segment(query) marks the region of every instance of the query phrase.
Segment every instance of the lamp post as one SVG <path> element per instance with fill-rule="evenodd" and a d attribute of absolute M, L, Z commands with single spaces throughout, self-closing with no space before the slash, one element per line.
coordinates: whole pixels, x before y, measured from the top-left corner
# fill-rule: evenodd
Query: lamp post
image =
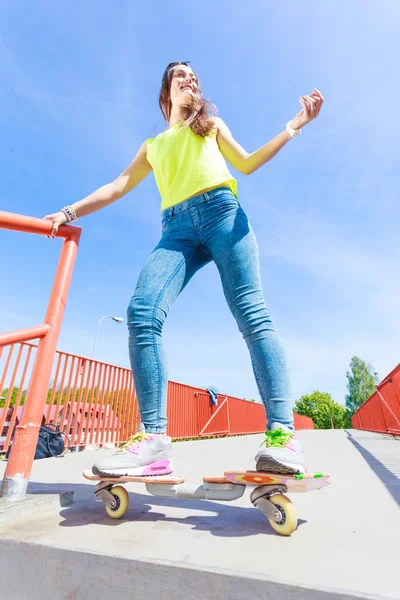
<path fill-rule="evenodd" d="M 100 326 L 103 320 L 107 318 L 110 318 L 117 323 L 121 323 L 125 320 L 124 319 L 120 317 L 111 315 L 105 315 L 100 319 L 97 327 L 96 334 L 93 347 L 92 355 L 92 359 L 94 359 L 95 354 L 95 350 L 98 336 Z"/>

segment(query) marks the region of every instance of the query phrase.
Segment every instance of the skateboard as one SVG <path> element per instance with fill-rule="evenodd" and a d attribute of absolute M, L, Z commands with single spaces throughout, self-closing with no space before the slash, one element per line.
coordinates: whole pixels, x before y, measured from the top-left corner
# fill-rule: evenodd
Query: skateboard
<path fill-rule="evenodd" d="M 121 519 L 129 508 L 129 495 L 125 488 L 119 483 L 145 483 L 147 491 L 151 494 L 158 497 L 224 501 L 232 501 L 242 497 L 247 486 L 254 486 L 250 496 L 251 503 L 265 514 L 272 528 L 280 535 L 287 536 L 291 535 L 297 528 L 297 517 L 295 507 L 285 493 L 300 492 L 306 492 L 323 488 L 330 484 L 330 473 L 313 473 L 290 475 L 251 471 L 226 471 L 223 477 L 204 477 L 201 484 L 185 484 L 184 478 L 168 476 L 111 476 L 94 475 L 91 470 L 85 470 L 82 475 L 87 479 L 98 482 L 94 490 L 97 497 L 104 503 L 108 515 L 114 519 Z"/>

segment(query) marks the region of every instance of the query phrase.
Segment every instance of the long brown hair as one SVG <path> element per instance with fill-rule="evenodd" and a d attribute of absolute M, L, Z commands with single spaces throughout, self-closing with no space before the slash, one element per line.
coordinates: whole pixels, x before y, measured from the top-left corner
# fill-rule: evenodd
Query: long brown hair
<path fill-rule="evenodd" d="M 196 74 L 197 84 L 197 88 L 194 94 L 188 97 L 188 105 L 183 108 L 184 123 L 183 127 L 190 127 L 194 133 L 203 137 L 207 137 L 215 127 L 213 117 L 217 115 L 217 109 L 214 104 L 203 98 L 201 87 Z M 171 83 L 173 75 L 174 69 L 181 64 L 188 66 L 188 62 L 179 62 L 175 63 L 171 63 L 167 66 L 162 79 L 159 97 L 159 105 L 167 126 L 169 122 L 172 106 L 170 95 Z"/>

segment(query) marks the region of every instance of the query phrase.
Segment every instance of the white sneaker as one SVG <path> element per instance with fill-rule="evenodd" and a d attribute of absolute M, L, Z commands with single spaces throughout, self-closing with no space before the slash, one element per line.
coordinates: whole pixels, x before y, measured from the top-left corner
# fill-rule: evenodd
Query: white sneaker
<path fill-rule="evenodd" d="M 294 432 L 284 425 L 277 423 L 272 423 L 270 431 L 266 430 L 266 437 L 263 443 L 265 447 L 257 453 L 255 458 L 256 462 L 256 470 L 265 472 L 294 474 L 305 473 L 304 456 L 302 448 L 299 440 Z"/>
<path fill-rule="evenodd" d="M 161 434 L 147 433 L 142 429 L 133 436 L 110 457 L 102 459 L 94 464 L 92 468 L 92 473 L 96 475 L 117 476 L 157 476 L 170 474 L 173 470 L 172 459 L 172 443 L 171 438 L 165 437 Z"/>

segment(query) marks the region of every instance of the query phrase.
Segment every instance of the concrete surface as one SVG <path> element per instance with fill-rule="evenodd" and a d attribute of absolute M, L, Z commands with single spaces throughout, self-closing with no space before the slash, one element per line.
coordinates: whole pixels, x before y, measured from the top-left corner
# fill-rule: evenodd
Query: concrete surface
<path fill-rule="evenodd" d="M 63 507 L 70 506 L 73 502 L 73 491 L 65 491 L 59 493 L 31 494 L 27 494 L 26 498 L 22 501 L 14 502 L 6 501 L 0 498 L 0 528 L 13 522 L 27 518 L 29 518 L 33 515 L 38 516 L 39 512 L 43 512 L 47 515 L 49 511 L 57 510 Z"/>
<path fill-rule="evenodd" d="M 272 598 L 296 599 L 365 598 L 399 599 L 398 560 L 400 484 L 400 440 L 365 431 L 299 431 L 310 470 L 332 472 L 332 485 L 320 491 L 290 495 L 298 510 L 299 528 L 290 538 L 276 536 L 265 517 L 251 505 L 248 494 L 233 503 L 164 499 L 147 495 L 144 484 L 127 484 L 131 499 L 129 511 L 121 521 L 111 520 L 93 494 L 93 485 L 80 475 L 101 455 L 110 454 L 111 450 L 72 454 L 63 459 L 49 459 L 35 462 L 28 492 L 42 494 L 73 490 L 75 501 L 71 507 L 34 514 L 0 526 L 0 568 L 2 593 L 9 598 L 102 599 L 117 591 L 119 600 L 139 597 L 180 600 L 191 598 L 213 599 Z M 262 435 L 178 443 L 174 445 L 175 473 L 193 482 L 205 475 L 221 475 L 224 470 L 250 468 Z M 0 462 L 0 477 L 6 467 Z"/>

